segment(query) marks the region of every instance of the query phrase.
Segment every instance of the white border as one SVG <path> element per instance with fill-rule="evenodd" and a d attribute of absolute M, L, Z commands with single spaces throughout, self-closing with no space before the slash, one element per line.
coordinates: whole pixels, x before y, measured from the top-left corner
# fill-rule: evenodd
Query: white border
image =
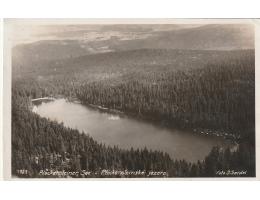
<path fill-rule="evenodd" d="M 89 0 L 72 0 L 60 1 L 46 0 L 42 1 L 32 0 L 25 0 L 23 1 L 15 0 L 4 1 L 4 5 L 0 7 L 0 16 L 7 18 L 29 18 L 33 17 L 42 18 L 46 17 L 53 18 L 59 18 L 63 17 L 72 18 L 148 18 L 220 18 L 239 18 L 244 17 L 255 18 L 259 17 L 259 11 L 258 0 L 249 0 L 245 1 L 241 0 L 220 0 L 216 1 L 202 0 L 144 0 L 97 0 L 93 1 Z"/>
<path fill-rule="evenodd" d="M 1 111 L 3 111 L 3 52 L 3 48 L 1 48 L 0 51 L 0 66 L 1 64 L 0 74 L 0 181 L 3 177 L 3 173 L 2 175 L 3 169 L 3 150 L 2 152 L 3 146 L 3 139 L 2 141 L 3 135 L 3 112 L 2 113 Z M 3 47 L 3 21 L 4 20 L 0 19 L 0 47 L 2 47 Z"/>
<path fill-rule="evenodd" d="M 216 1 L 204 0 L 140 0 L 119 0 L 119 4 L 112 0 L 82 0 L 80 4 L 78 0 L 57 1 L 49 0 L 45 0 L 39 5 L 37 0 L 10 0 L 6 1 L 1 1 L 0 12 L 0 17 L 9 18 L 20 18 L 24 17 L 35 18 L 58 18 L 62 17 L 73 18 L 99 18 L 103 17 L 108 18 L 120 18 L 124 17 L 129 18 L 159 18 L 163 17 L 178 18 L 232 18 L 236 17 L 241 18 L 256 18 L 260 17 L 259 8 L 259 0 L 220 0 Z M 249 199 L 260 199 L 259 188 L 260 184 L 255 182 L 227 182 L 223 181 L 217 182 L 185 182 L 183 185 L 180 181 L 176 182 L 126 182 L 122 181 L 105 183 L 101 181 L 97 182 L 86 182 L 77 184 L 77 182 L 53 182 L 49 181 L 41 182 L 16 182 L 8 183 L 0 181 L 0 192 L 1 198 L 12 199 L 33 199 L 46 200 L 47 198 L 68 200 L 75 199 L 84 199 L 88 198 L 99 199 L 121 199 L 157 199 L 196 199 L 213 199 L 211 200 L 230 199 L 242 200 Z M 0 83 L 0 90 L 3 90 Z M 0 125 L 0 132 L 3 130 Z M 0 81 L 4 80 L 0 77 Z"/>

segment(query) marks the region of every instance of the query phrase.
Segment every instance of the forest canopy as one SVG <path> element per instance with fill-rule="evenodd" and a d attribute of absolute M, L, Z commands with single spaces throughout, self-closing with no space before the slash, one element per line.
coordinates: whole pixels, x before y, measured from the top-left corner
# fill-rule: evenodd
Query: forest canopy
<path fill-rule="evenodd" d="M 19 176 L 40 177 L 39 173 L 40 169 L 46 169 L 74 171 L 107 169 L 114 170 L 147 170 L 166 171 L 169 177 L 213 177 L 218 176 L 218 171 L 231 169 L 248 171 L 243 176 L 255 176 L 255 89 L 254 50 L 226 51 L 196 51 L 174 50 L 136 50 L 129 53 L 110 53 L 86 56 L 66 60 L 34 63 L 24 65 L 14 62 L 12 94 L 12 174 Z M 68 99 L 73 98 L 79 99 L 82 104 L 92 104 L 118 110 L 130 115 L 143 118 L 170 126 L 173 122 L 179 128 L 217 131 L 228 134 L 228 138 L 236 141 L 239 145 L 236 151 L 215 146 L 205 159 L 196 163 L 190 163 L 184 160 L 176 160 L 164 152 L 152 151 L 145 148 L 126 150 L 98 143 L 90 136 L 73 129 L 66 128 L 61 124 L 43 118 L 31 112 L 31 99 L 48 96 L 56 97 L 60 95 Z M 21 169 L 28 169 L 28 174 L 22 175 L 17 172 Z"/>

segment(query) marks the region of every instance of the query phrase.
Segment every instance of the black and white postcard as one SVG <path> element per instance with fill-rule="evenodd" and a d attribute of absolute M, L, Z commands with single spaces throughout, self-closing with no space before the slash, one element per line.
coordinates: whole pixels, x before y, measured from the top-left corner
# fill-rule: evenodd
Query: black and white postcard
<path fill-rule="evenodd" d="M 137 179 L 212 178 L 225 179 L 256 178 L 257 164 L 256 158 L 257 150 L 255 114 L 255 65 L 256 31 L 260 21 L 236 19 L 202 20 L 184 19 L 147 20 L 141 19 L 129 20 L 47 19 L 5 19 L 4 30 L 4 151 L 4 175 L 6 179 L 50 178 L 54 179 L 69 178 L 87 179 L 114 178 Z"/>

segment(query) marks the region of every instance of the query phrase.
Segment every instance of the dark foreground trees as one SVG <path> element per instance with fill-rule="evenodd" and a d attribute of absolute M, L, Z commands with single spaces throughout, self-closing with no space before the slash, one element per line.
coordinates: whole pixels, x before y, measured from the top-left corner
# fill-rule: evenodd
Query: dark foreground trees
<path fill-rule="evenodd" d="M 84 177 L 147 177 L 150 171 L 157 172 L 166 172 L 166 175 L 161 175 L 158 177 L 209 177 L 222 176 L 218 171 L 223 170 L 246 171 L 246 174 L 229 174 L 224 176 L 240 177 L 241 176 L 255 176 L 254 161 L 254 150 L 250 144 L 241 145 L 235 150 L 230 149 L 214 148 L 204 161 L 199 161 L 196 163 L 190 163 L 184 160 L 174 160 L 170 158 L 168 154 L 156 151 L 150 151 L 146 149 L 138 149 L 124 150 L 117 147 L 111 147 L 100 144 L 84 133 L 80 133 L 76 130 L 65 127 L 61 124 L 42 118 L 28 110 L 28 105 L 24 97 L 18 96 L 13 96 L 12 109 L 12 174 L 21 177 L 73 177 L 77 178 Z M 146 171 L 145 175 L 112 175 L 108 176 L 102 174 L 102 170 L 131 171 Z M 58 172 L 75 173 L 73 174 L 51 174 L 50 172 Z M 81 175 L 90 170 L 91 175 Z"/>

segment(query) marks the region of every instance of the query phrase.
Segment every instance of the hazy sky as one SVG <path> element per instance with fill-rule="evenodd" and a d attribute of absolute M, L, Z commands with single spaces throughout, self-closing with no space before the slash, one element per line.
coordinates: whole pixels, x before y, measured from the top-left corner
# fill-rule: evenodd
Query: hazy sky
<path fill-rule="evenodd" d="M 12 30 L 11 38 L 13 45 L 17 45 L 17 44 L 34 42 L 42 40 L 79 40 L 87 42 L 92 41 L 99 41 L 111 39 L 111 37 L 116 37 L 120 40 L 126 40 L 141 39 L 149 37 L 161 31 L 173 30 L 189 28 L 203 26 L 194 24 L 192 25 L 187 24 L 183 25 L 165 25 L 161 24 L 133 25 L 129 24 L 125 25 L 86 25 L 82 24 L 78 25 L 45 25 L 38 25 L 34 24 L 30 25 L 26 24 L 16 24 Z"/>

